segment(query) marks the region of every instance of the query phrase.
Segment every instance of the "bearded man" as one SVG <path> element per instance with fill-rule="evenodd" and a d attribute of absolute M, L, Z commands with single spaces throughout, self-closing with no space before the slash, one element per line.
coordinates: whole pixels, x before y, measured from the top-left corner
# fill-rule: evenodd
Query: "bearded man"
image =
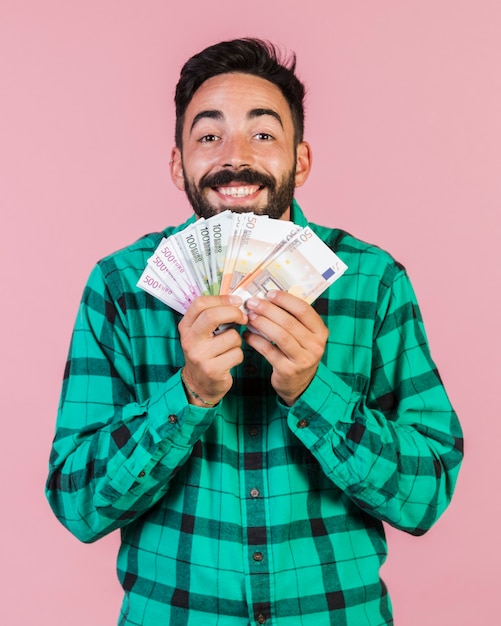
<path fill-rule="evenodd" d="M 137 287 L 138 278 L 162 238 L 186 228 L 184 224 L 149 235 L 100 261 L 90 276 L 77 318 L 66 369 L 47 485 L 47 498 L 60 521 L 81 540 L 89 543 L 115 530 L 122 530 L 117 572 L 125 594 L 118 624 L 142 626 L 216 626 L 345 624 L 355 626 L 393 624 L 391 602 L 379 572 L 386 556 L 383 522 L 418 536 L 429 529 L 451 500 L 462 456 L 461 430 L 429 352 L 420 312 L 405 269 L 385 252 L 342 231 L 313 224 L 308 225 L 349 267 L 345 274 L 311 305 L 285 291 L 271 290 L 266 298 L 251 298 L 244 303 L 235 295 L 201 296 L 195 299 L 183 317 Z M 303 86 L 295 74 L 295 58 L 282 60 L 275 46 L 252 38 L 218 43 L 192 57 L 183 67 L 176 91 L 176 138 L 170 170 L 174 185 L 186 192 L 194 212 L 188 223 L 227 211 L 252 212 L 306 226 L 308 221 L 294 198 L 294 189 L 306 182 L 311 166 L 311 148 L 304 138 Z"/>

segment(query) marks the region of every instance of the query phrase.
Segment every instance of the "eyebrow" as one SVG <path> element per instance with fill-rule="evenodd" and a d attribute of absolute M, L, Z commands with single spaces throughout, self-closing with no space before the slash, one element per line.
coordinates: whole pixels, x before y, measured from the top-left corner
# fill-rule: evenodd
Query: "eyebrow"
<path fill-rule="evenodd" d="M 280 116 L 277 112 L 272 109 L 262 108 L 257 108 L 249 111 L 247 115 L 249 119 L 268 115 L 274 117 L 279 123 L 283 129 L 283 125 L 282 120 Z"/>
<path fill-rule="evenodd" d="M 217 110 L 206 110 L 202 111 L 195 115 L 190 128 L 190 134 L 194 127 L 200 120 L 205 118 L 214 119 L 223 119 L 223 115 L 221 111 Z"/>
<path fill-rule="evenodd" d="M 206 118 L 210 119 L 221 120 L 224 118 L 223 113 L 219 110 L 205 110 L 196 114 L 192 122 L 190 129 L 190 133 L 191 133 L 196 124 L 201 120 Z M 278 113 L 272 109 L 262 108 L 256 108 L 250 110 L 247 115 L 250 120 L 262 116 L 269 115 L 277 120 L 283 129 L 282 119 Z"/>

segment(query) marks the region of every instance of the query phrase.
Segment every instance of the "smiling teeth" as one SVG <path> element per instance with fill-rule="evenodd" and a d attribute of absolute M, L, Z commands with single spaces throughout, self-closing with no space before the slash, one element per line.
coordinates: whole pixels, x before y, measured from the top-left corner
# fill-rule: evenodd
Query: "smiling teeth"
<path fill-rule="evenodd" d="M 241 186 L 243 187 L 224 187 L 218 188 L 219 193 L 226 196 L 236 197 L 238 198 L 248 196 L 253 194 L 257 189 L 256 187 Z"/>

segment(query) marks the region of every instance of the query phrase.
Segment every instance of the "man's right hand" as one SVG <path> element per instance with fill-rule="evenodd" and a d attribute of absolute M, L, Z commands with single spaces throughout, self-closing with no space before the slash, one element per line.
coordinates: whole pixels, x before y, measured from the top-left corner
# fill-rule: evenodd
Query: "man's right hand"
<path fill-rule="evenodd" d="M 233 380 L 230 369 L 243 361 L 242 341 L 240 335 L 233 327 L 215 336 L 214 331 L 221 325 L 234 323 L 238 325 L 247 325 L 247 317 L 240 308 L 242 301 L 238 296 L 200 296 L 194 300 L 178 325 L 185 362 L 183 374 L 187 386 L 206 402 L 205 403 L 188 393 L 189 403 L 199 406 L 217 403 L 231 388 Z"/>

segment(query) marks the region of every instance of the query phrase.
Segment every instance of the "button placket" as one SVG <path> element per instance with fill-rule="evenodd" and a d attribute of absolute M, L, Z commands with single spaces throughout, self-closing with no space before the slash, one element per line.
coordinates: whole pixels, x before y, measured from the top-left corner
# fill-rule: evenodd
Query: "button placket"
<path fill-rule="evenodd" d="M 246 356 L 246 362 L 241 370 L 244 379 L 240 381 L 249 395 L 242 402 L 241 409 L 245 421 L 239 431 L 241 486 L 242 519 L 245 525 L 244 540 L 242 547 L 246 574 L 246 592 L 249 603 L 253 608 L 250 618 L 252 624 L 264 624 L 270 621 L 267 605 L 270 599 L 269 595 L 273 586 L 270 577 L 270 554 L 268 550 L 269 530 L 267 526 L 269 520 L 266 477 L 267 459 L 265 448 L 267 437 L 268 409 L 269 403 L 264 386 L 255 377 L 263 374 L 262 362 L 252 353 Z"/>
<path fill-rule="evenodd" d="M 265 453 L 262 448 L 262 440 L 264 433 L 263 428 L 252 424 L 244 432 L 244 451 L 243 460 L 246 484 L 248 488 L 247 509 L 247 538 L 248 556 L 251 572 L 266 574 L 266 568 L 262 565 L 266 558 L 266 521 L 267 517 L 265 512 L 266 502 L 263 496 L 263 473 L 265 469 Z"/>

